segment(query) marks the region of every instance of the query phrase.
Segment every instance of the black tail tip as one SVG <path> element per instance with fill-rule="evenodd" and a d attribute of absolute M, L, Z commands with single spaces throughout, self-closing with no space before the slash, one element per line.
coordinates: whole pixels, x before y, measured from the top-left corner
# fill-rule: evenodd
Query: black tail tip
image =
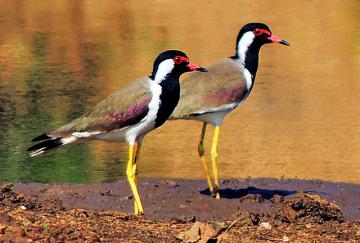
<path fill-rule="evenodd" d="M 47 140 L 34 145 L 28 148 L 27 151 L 32 151 L 41 150 L 45 151 L 59 146 L 63 145 L 63 144 L 60 137 L 55 139 Z"/>
<path fill-rule="evenodd" d="M 31 140 L 32 142 L 45 140 L 50 139 L 52 138 L 46 134 L 43 134 L 39 136 L 34 138 Z"/>

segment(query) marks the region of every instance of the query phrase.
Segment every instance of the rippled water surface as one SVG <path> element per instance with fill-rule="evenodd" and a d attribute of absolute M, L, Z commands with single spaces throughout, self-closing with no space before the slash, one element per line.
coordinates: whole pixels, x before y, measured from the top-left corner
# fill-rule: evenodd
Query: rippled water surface
<path fill-rule="evenodd" d="M 236 35 L 243 24 L 256 21 L 266 22 L 275 34 L 289 41 L 292 46 L 268 45 L 262 48 L 260 66 L 253 91 L 245 103 L 226 118 L 220 134 L 219 157 L 220 177 L 281 177 L 313 178 L 360 183 L 360 8 L 359 1 L 207 1 L 70 1 L 1 1 L 0 14 L 0 181 L 81 182 L 112 181 L 124 176 L 127 157 L 127 145 L 118 143 L 94 142 L 78 144 L 55 150 L 36 158 L 29 158 L 25 151 L 32 137 L 55 128 L 82 114 L 108 95 L 140 76 L 149 75 L 155 57 L 163 50 L 176 48 L 186 51 L 193 62 L 203 65 L 208 65 L 234 53 Z M 176 121 L 170 122 L 146 137 L 139 167 L 141 177 L 202 178 L 203 174 L 197 154 L 197 145 L 202 123 L 194 122 Z"/>

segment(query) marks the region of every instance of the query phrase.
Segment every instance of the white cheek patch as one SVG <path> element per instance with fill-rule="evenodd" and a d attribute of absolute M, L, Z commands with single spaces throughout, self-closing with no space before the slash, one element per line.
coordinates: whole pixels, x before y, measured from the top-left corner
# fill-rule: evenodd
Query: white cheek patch
<path fill-rule="evenodd" d="M 242 36 L 238 44 L 238 50 L 239 57 L 242 63 L 244 64 L 246 55 L 246 53 L 248 50 L 249 46 L 253 43 L 255 36 L 253 32 L 252 31 L 248 31 Z"/>
<path fill-rule="evenodd" d="M 174 66 L 174 61 L 172 59 L 168 59 L 166 60 L 165 60 L 159 64 L 154 80 L 156 81 L 154 82 L 160 83 L 166 76 L 169 73 L 173 70 Z"/>

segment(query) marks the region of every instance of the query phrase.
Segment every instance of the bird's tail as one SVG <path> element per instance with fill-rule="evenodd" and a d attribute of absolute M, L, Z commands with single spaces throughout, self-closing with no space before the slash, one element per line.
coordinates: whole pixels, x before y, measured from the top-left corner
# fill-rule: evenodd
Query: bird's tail
<path fill-rule="evenodd" d="M 72 136 L 68 137 L 60 138 L 53 138 L 45 134 L 43 134 L 33 139 L 32 141 L 38 141 L 45 140 L 32 146 L 26 150 L 30 152 L 30 156 L 33 157 L 41 154 L 50 149 L 52 149 L 66 144 L 76 142 L 77 138 Z"/>

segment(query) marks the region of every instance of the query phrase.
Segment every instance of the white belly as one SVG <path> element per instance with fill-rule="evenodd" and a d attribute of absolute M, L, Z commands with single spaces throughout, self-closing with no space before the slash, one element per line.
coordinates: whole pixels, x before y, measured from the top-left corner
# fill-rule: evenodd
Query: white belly
<path fill-rule="evenodd" d="M 201 114 L 194 117 L 192 119 L 201 121 L 212 124 L 215 126 L 217 126 L 221 125 L 224 118 L 228 113 L 232 111 L 232 110 L 228 109 L 230 110 L 225 110 L 208 113 Z"/>
<path fill-rule="evenodd" d="M 96 136 L 96 139 L 111 141 L 126 141 L 130 144 L 134 145 L 138 137 L 142 137 L 147 133 L 155 128 L 155 122 L 157 114 L 159 109 L 160 103 L 160 97 L 162 90 L 161 86 L 155 82 L 149 81 L 150 88 L 152 93 L 152 98 L 148 106 L 149 110 L 147 115 L 139 122 L 135 124 L 119 129 L 108 132 L 105 134 L 100 134 Z"/>
<path fill-rule="evenodd" d="M 190 119 L 203 121 L 204 122 L 212 124 L 216 126 L 217 126 L 221 125 L 223 120 L 225 116 L 238 106 L 241 102 L 239 103 L 234 103 L 224 106 L 220 108 L 216 108 L 212 110 L 208 110 L 202 114 L 191 117 Z"/>
<path fill-rule="evenodd" d="M 150 131 L 154 129 L 154 122 L 155 121 L 151 122 L 148 120 L 143 120 L 135 125 L 129 126 L 119 129 L 113 130 L 109 132 L 102 134 L 97 135 L 96 134 L 95 139 L 117 142 L 115 141 L 125 141 L 131 144 L 134 144 L 137 138 L 144 135 Z"/>

